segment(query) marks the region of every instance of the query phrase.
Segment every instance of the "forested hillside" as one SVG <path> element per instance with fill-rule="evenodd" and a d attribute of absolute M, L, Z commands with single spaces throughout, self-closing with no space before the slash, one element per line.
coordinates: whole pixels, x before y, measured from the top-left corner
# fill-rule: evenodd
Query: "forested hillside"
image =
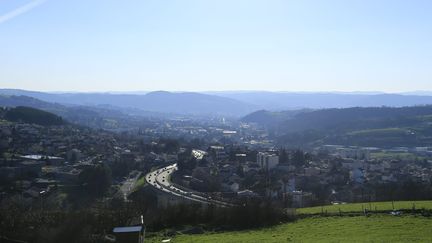
<path fill-rule="evenodd" d="M 320 143 L 331 144 L 389 147 L 396 146 L 426 146 L 432 142 L 432 106 L 416 106 L 412 107 L 404 107 L 398 108 L 384 107 L 332 109 L 326 109 L 311 111 L 299 112 L 291 117 L 287 116 L 285 112 L 271 112 L 273 113 L 264 112 L 252 114 L 246 117 L 248 122 L 255 122 L 267 127 L 281 144 L 289 144 L 295 146 L 315 145 Z M 281 121 L 281 117 L 286 118 Z"/>
<path fill-rule="evenodd" d="M 48 112 L 33 108 L 29 107 L 19 106 L 20 107 L 11 108 L 4 110 L 2 113 L 5 120 L 16 122 L 21 122 L 46 126 L 53 125 L 64 125 L 65 123 L 62 118 L 54 114 Z"/>

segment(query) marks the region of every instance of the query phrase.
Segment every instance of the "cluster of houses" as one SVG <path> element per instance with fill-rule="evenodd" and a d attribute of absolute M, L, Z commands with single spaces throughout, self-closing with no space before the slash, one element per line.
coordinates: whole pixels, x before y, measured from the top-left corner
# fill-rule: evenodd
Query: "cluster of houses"
<path fill-rule="evenodd" d="M 431 166 L 432 148 L 424 147 L 407 148 L 403 147 L 384 149 L 372 147 L 359 147 L 351 146 L 349 147 L 337 145 L 325 145 L 317 150 L 328 152 L 332 157 L 343 158 L 342 167 L 350 171 L 350 178 L 353 182 L 360 183 L 368 182 L 375 183 L 381 183 L 402 181 L 408 177 L 417 181 L 426 183 L 430 182 L 431 178 L 432 170 Z M 375 154 L 380 156 L 373 156 Z"/>
<path fill-rule="evenodd" d="M 432 165 L 429 160 L 393 159 L 374 158 L 372 153 L 383 152 L 376 148 L 348 147 L 338 146 L 327 146 L 317 149 L 304 164 L 288 163 L 280 161 L 280 150 L 264 150 L 258 151 L 243 147 L 221 146 L 209 146 L 207 151 L 193 152 L 194 156 L 201 158 L 192 173 L 183 177 L 182 184 L 193 189 L 206 192 L 211 191 L 223 193 L 225 197 L 241 198 L 246 197 L 253 197 L 270 198 L 274 201 L 279 201 L 289 206 L 296 207 L 310 206 L 316 202 L 316 192 L 308 191 L 306 185 L 313 183 L 348 191 L 352 188 L 370 183 L 376 184 L 402 181 L 408 178 L 427 183 L 431 183 Z M 356 195 L 349 198 L 332 190 L 326 197 L 327 202 L 344 200 L 354 200 Z M 322 156 L 323 148 L 327 150 L 327 156 Z M 235 149 L 235 156 L 232 155 Z"/>
<path fill-rule="evenodd" d="M 207 142 L 220 143 L 226 145 L 234 144 L 239 145 L 246 146 L 253 149 L 272 148 L 274 145 L 267 131 L 252 124 L 247 124 L 236 121 L 232 121 L 206 118 L 194 120 L 183 118 L 160 121 L 156 126 L 140 129 L 138 133 L 149 140 L 156 139 L 163 137 L 187 139 L 199 139 Z"/>
<path fill-rule="evenodd" d="M 249 150 L 245 147 L 243 152 L 238 148 L 219 146 L 211 146 L 205 151 L 198 150 L 191 153 L 199 160 L 191 175 L 184 175 L 181 180 L 176 182 L 184 186 L 196 190 L 235 201 L 244 199 L 269 198 L 275 201 L 290 202 L 290 206 L 301 207 L 310 205 L 313 199 L 313 194 L 308 192 L 304 192 L 296 188 L 295 180 L 295 176 L 290 176 L 287 180 L 283 174 L 287 175 L 290 168 L 295 170 L 295 167 L 285 165 L 280 163 L 279 158 L 278 151 L 272 150 L 267 150 L 259 152 Z"/>
<path fill-rule="evenodd" d="M 432 149 L 423 147 L 382 149 L 367 147 L 350 147 L 335 145 L 325 145 L 317 148 L 310 153 L 312 157 L 302 164 L 283 161 L 280 150 L 274 150 L 265 132 L 248 125 L 241 124 L 234 129 L 228 125 L 202 124 L 191 124 L 187 127 L 183 121 L 173 121 L 136 135 L 145 138 L 147 134 L 151 134 L 151 139 L 158 138 L 160 132 L 182 136 L 186 134 L 193 138 L 202 138 L 205 143 L 214 144 L 202 150 L 194 149 L 191 154 L 198 160 L 195 168 L 178 182 L 185 186 L 199 191 L 219 193 L 226 197 L 239 198 L 251 198 L 258 197 L 267 198 L 297 207 L 308 206 L 314 202 L 316 193 L 308 190 L 306 184 L 312 181 L 321 185 L 346 185 L 371 183 L 396 182 L 408 177 L 423 182 L 430 182 L 432 172 L 429 160 L 432 153 Z M 128 162 L 132 165 L 122 164 L 119 169 L 129 168 L 147 170 L 151 168 L 177 162 L 184 149 L 176 151 L 165 151 L 164 145 L 157 142 L 149 142 L 150 150 L 142 150 L 143 145 L 134 140 L 121 144 L 112 133 L 71 126 L 59 126 L 47 127 L 29 124 L 1 122 L 0 127 L 0 150 L 3 156 L 0 160 L 0 176 L 2 193 L 14 192 L 33 199 L 51 191 L 59 185 L 73 185 L 78 183 L 80 174 L 84 169 L 102 161 L 113 168 L 118 161 Z M 412 154 L 424 159 L 384 158 L 376 158 L 375 154 L 393 154 Z"/>
<path fill-rule="evenodd" d="M 91 166 L 99 158 L 104 156 L 108 157 L 115 152 L 114 148 L 115 140 L 109 133 L 100 132 L 96 132 L 86 129 L 81 129 L 71 126 L 56 126 L 46 127 L 33 124 L 15 123 L 4 122 L 0 124 L 0 149 L 2 157 L 0 159 L 0 190 L 2 193 L 1 197 L 7 197 L 13 195 L 19 195 L 30 200 L 39 198 L 49 194 L 60 185 L 73 185 L 78 183 L 80 174 L 84 168 Z"/>

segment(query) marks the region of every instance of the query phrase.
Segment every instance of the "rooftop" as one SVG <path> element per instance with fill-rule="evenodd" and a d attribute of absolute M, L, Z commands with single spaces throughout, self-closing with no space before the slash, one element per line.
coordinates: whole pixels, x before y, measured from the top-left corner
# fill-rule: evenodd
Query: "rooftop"
<path fill-rule="evenodd" d="M 128 227 L 117 227 L 113 229 L 113 233 L 125 233 L 136 232 L 140 232 L 142 230 L 142 226 L 130 226 Z"/>

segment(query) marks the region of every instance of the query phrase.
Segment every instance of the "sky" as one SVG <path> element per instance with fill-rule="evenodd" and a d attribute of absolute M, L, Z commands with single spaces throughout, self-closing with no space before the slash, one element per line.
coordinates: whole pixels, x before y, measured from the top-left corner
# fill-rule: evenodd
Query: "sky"
<path fill-rule="evenodd" d="M 396 92 L 419 90 L 432 90 L 432 1 L 426 0 L 201 0 L 0 0 L 0 88 L 14 88 L 45 91 L 142 91 L 162 90 L 177 91 L 265 90 L 274 91 L 373 91 Z"/>

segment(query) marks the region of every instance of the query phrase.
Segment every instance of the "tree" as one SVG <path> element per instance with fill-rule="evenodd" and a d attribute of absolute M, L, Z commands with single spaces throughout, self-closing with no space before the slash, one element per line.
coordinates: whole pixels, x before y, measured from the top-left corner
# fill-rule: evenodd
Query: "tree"
<path fill-rule="evenodd" d="M 294 151 L 292 156 L 294 165 L 298 167 L 302 166 L 306 163 L 307 157 L 307 156 L 304 152 L 300 150 L 295 150 L 297 151 Z"/>
<path fill-rule="evenodd" d="M 161 143 L 164 143 L 164 152 L 169 153 L 175 153 L 179 150 L 180 146 L 179 142 L 177 140 L 171 139 L 161 139 Z"/>
<path fill-rule="evenodd" d="M 79 176 L 79 179 L 81 183 L 87 191 L 89 193 L 94 194 L 98 196 L 103 195 L 107 191 L 111 184 L 111 171 L 109 167 L 105 165 L 100 164 L 95 166 L 89 167 L 83 170 Z"/>
<path fill-rule="evenodd" d="M 281 149 L 280 151 L 279 160 L 281 164 L 287 164 L 289 162 L 289 158 L 287 153 L 285 149 Z"/>
<path fill-rule="evenodd" d="M 196 167 L 197 163 L 197 162 L 196 158 L 192 157 L 188 158 L 184 158 L 180 159 L 180 157 L 177 163 L 178 167 L 178 169 L 181 171 L 185 171 L 183 170 L 191 171 Z"/>

